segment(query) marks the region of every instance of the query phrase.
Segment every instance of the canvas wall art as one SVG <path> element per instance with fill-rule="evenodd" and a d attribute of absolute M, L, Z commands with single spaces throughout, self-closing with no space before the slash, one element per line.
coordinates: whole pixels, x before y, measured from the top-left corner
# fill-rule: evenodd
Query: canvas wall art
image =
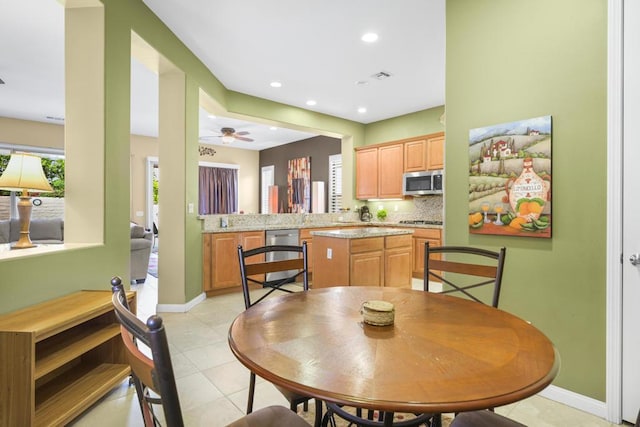
<path fill-rule="evenodd" d="M 551 194 L 552 136 L 551 115 L 472 129 L 469 134 L 469 232 L 473 234 L 520 236 L 543 238 L 550 238 L 552 226 L 551 209 Z"/>
<path fill-rule="evenodd" d="M 301 157 L 303 158 L 292 159 L 288 161 L 288 166 L 287 183 L 288 187 L 287 191 L 288 199 L 288 212 L 293 213 L 309 213 L 311 208 L 311 157 Z"/>

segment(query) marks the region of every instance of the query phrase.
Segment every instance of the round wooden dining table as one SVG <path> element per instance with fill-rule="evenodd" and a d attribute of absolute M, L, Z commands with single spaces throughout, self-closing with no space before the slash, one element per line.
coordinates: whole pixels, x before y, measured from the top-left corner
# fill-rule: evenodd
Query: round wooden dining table
<path fill-rule="evenodd" d="M 231 350 L 242 364 L 262 378 L 300 394 L 339 404 L 390 412 L 433 413 L 459 412 L 500 406 L 521 400 L 538 392 L 551 383 L 559 369 L 559 356 L 552 342 L 540 331 L 529 323 L 505 311 L 457 297 L 407 289 L 376 287 L 331 287 L 288 294 L 268 299 L 246 310 L 232 322 L 228 338 Z M 365 301 L 386 301 L 394 304 L 395 316 L 393 326 L 372 326 L 363 322 L 361 307 Z"/>

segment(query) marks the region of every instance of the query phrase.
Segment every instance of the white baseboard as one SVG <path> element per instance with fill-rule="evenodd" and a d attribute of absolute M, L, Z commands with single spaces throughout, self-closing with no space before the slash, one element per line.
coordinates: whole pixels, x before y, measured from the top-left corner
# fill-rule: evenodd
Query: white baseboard
<path fill-rule="evenodd" d="M 184 304 L 157 304 L 156 309 L 156 313 L 165 312 L 173 312 L 182 313 L 190 311 L 194 307 L 198 304 L 206 299 L 206 294 L 202 292 L 199 296 Z"/>
<path fill-rule="evenodd" d="M 583 411 L 599 417 L 605 419 L 607 418 L 607 407 L 606 403 L 556 386 L 551 385 L 539 393 L 539 395 L 546 398 Z"/>

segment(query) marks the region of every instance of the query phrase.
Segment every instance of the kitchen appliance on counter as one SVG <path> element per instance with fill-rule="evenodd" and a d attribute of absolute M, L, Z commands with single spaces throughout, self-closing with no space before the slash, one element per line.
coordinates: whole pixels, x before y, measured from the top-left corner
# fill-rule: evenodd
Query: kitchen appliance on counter
<path fill-rule="evenodd" d="M 277 230 L 266 230 L 266 245 L 274 246 L 279 245 L 288 245 L 299 246 L 299 229 L 279 229 Z M 296 258 L 296 253 L 290 252 L 271 252 L 266 254 L 267 258 L 266 261 L 270 262 L 272 261 Z M 276 282 L 285 278 L 293 274 L 297 270 L 291 270 L 287 271 L 266 273 L 266 282 Z"/>
<path fill-rule="evenodd" d="M 366 222 L 370 222 L 372 218 L 372 214 L 371 214 L 369 209 L 368 206 L 362 206 L 360 209 L 360 220 Z"/>
<path fill-rule="evenodd" d="M 414 196 L 440 194 L 443 194 L 443 170 L 437 170 L 435 171 L 424 171 L 407 173 L 403 174 L 403 195 L 410 195 Z"/>

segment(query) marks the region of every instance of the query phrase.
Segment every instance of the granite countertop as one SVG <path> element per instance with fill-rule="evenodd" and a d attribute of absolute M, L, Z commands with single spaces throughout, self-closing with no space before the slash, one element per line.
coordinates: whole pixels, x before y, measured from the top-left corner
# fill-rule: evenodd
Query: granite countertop
<path fill-rule="evenodd" d="M 405 229 L 395 228 L 391 230 L 404 232 L 396 234 L 405 234 L 412 231 L 407 229 L 419 228 L 432 229 L 442 229 L 443 225 L 423 224 L 404 224 L 388 222 L 377 222 L 373 223 L 357 221 L 358 222 L 341 222 L 321 223 L 299 224 L 282 224 L 260 225 L 251 225 L 247 224 L 230 226 L 225 228 L 219 228 L 208 230 L 203 230 L 203 233 L 218 233 L 271 230 L 288 229 L 306 229 L 344 227 L 345 230 L 354 229 L 349 227 L 381 228 L 396 227 L 402 227 Z M 318 231 L 311 233 L 320 233 Z"/>
<path fill-rule="evenodd" d="M 314 236 L 332 237 L 335 238 L 352 239 L 389 236 L 394 235 L 412 234 L 414 232 L 408 229 L 381 227 L 360 227 L 358 228 L 348 228 L 329 230 L 322 230 L 310 232 Z"/>
<path fill-rule="evenodd" d="M 406 229 L 425 228 L 443 229 L 441 224 L 415 224 L 399 223 L 409 219 L 438 220 L 442 217 L 438 215 L 429 216 L 424 214 L 422 217 L 403 215 L 392 216 L 385 221 L 374 219 L 369 222 L 360 221 L 357 213 L 349 213 L 317 214 L 253 214 L 231 215 L 209 215 L 201 217 L 203 221 L 202 233 L 218 233 L 241 232 L 287 229 L 300 229 L 313 230 L 319 228 L 328 228 L 371 227 L 402 227 Z M 228 227 L 221 227 L 225 223 Z"/>

